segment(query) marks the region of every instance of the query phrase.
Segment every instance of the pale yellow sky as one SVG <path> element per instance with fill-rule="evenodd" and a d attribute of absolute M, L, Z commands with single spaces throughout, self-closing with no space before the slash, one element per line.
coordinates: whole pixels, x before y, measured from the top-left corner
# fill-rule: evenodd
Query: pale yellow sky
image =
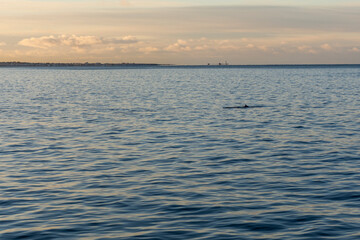
<path fill-rule="evenodd" d="M 185 64 L 204 64 L 228 61 L 232 64 L 301 64 L 324 63 L 360 63 L 360 31 L 358 25 L 360 21 L 360 5 L 350 1 L 302 1 L 300 5 L 295 1 L 253 1 L 251 6 L 248 1 L 223 0 L 189 1 L 113 0 L 61 0 L 0 0 L 0 61 L 63 62 L 135 62 Z"/>

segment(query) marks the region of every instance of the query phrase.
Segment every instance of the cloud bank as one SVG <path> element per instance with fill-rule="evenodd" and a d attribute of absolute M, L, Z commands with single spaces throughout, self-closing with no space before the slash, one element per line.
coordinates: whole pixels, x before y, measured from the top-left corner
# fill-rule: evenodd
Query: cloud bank
<path fill-rule="evenodd" d="M 209 62 L 218 62 L 222 59 L 234 64 L 293 63 L 360 63 L 360 33 L 358 25 L 360 21 L 360 8 L 355 6 L 349 7 L 252 6 L 215 6 L 179 7 L 155 7 L 137 8 L 141 1 L 130 0 L 126 1 L 116 0 L 95 0 L 88 3 L 93 7 L 81 10 L 81 1 L 74 1 L 74 7 L 68 11 L 70 1 L 52 1 L 50 10 L 45 8 L 27 11 L 24 7 L 17 11 L 18 2 L 8 13 L 0 8 L 0 42 L 7 43 L 6 48 L 2 46 L 3 51 L 0 60 L 20 60 L 37 61 L 46 59 L 51 56 L 58 61 L 69 61 L 70 56 L 76 61 L 88 61 L 117 62 L 121 61 L 136 62 L 150 62 L 192 64 L 201 64 Z M 168 1 L 156 1 L 158 6 Z"/>
<path fill-rule="evenodd" d="M 85 48 L 98 45 L 103 45 L 124 44 L 131 44 L 139 42 L 135 37 L 131 36 L 127 36 L 119 38 L 104 38 L 93 36 L 87 36 L 65 35 L 60 35 L 56 36 L 50 35 L 51 36 L 46 36 L 26 38 L 21 40 L 18 44 L 23 46 L 44 49 L 57 47 L 66 46 L 78 49 L 79 48 Z"/>

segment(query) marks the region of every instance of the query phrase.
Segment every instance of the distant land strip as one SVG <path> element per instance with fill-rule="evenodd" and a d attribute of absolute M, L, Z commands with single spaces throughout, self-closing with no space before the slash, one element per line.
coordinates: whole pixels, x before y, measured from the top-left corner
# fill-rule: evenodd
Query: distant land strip
<path fill-rule="evenodd" d="M 200 65 L 182 65 L 168 64 L 146 63 L 91 63 L 87 62 L 83 63 L 43 63 L 21 62 L 14 61 L 12 62 L 0 62 L 0 67 L 126 67 L 163 67 L 169 67 L 182 68 L 180 67 L 189 68 L 218 68 L 216 67 L 225 68 L 285 68 L 283 67 L 292 68 L 316 68 L 321 67 L 325 68 L 332 67 L 354 67 L 359 68 L 360 64 L 274 64 L 244 65 L 226 65 L 216 64 L 212 65 L 208 64 Z"/>
<path fill-rule="evenodd" d="M 89 62 L 81 63 L 41 63 L 21 62 L 0 62 L 0 67 L 110 67 L 131 66 L 159 66 L 163 64 L 147 63 L 87 63 Z"/>

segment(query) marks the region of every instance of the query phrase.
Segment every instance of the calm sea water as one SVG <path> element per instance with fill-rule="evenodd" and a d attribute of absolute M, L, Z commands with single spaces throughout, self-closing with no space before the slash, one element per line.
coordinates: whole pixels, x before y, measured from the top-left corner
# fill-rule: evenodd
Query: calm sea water
<path fill-rule="evenodd" d="M 127 69 L 23 68 L 0 68 L 0 239 L 241 239 L 360 239 L 360 67 L 277 67 L 250 68 L 141 68 Z M 246 105 L 250 108 L 223 108 Z"/>

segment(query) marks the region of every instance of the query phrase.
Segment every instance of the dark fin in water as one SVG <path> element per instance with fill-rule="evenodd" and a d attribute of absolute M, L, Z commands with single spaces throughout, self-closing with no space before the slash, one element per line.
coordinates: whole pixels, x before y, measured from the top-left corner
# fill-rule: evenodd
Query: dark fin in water
<path fill-rule="evenodd" d="M 244 106 L 240 106 L 226 107 L 222 107 L 225 109 L 240 108 L 249 108 L 249 106 L 245 104 Z"/>

